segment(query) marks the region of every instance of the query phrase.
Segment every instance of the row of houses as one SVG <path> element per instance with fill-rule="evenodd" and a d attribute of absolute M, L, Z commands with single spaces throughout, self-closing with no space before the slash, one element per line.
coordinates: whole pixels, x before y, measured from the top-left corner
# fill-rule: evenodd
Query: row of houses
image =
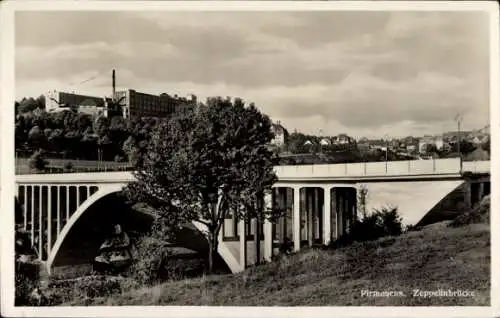
<path fill-rule="evenodd" d="M 371 140 L 367 138 L 362 138 L 358 140 L 357 145 L 360 150 L 368 150 L 379 149 L 383 151 L 388 150 L 402 152 L 410 154 L 425 154 L 434 149 L 441 151 L 447 152 L 452 149 L 452 145 L 456 144 L 459 139 L 470 143 L 477 147 L 490 141 L 489 125 L 486 127 L 478 130 L 458 132 L 449 132 L 442 135 L 426 135 L 422 137 L 416 137 L 410 136 L 399 139 L 383 140 L 385 139 Z"/>
<path fill-rule="evenodd" d="M 324 137 L 319 140 L 319 145 L 324 146 L 345 145 L 356 144 L 356 142 L 354 138 L 349 136 L 345 134 L 339 134 L 339 135 L 331 137 Z M 316 142 L 309 140 L 305 141 L 305 145 L 312 145 Z"/>

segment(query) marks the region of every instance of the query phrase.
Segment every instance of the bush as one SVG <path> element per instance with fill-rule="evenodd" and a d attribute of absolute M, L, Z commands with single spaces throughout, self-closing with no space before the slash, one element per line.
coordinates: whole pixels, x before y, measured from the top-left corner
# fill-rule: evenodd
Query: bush
<path fill-rule="evenodd" d="M 32 297 L 32 292 L 38 287 L 39 275 L 39 268 L 35 262 L 22 262 L 16 261 L 15 282 L 15 306 L 29 306 L 38 305 L 37 301 Z"/>
<path fill-rule="evenodd" d="M 119 280 L 104 276 L 100 276 L 96 277 L 88 276 L 78 280 L 73 284 L 73 289 L 83 296 L 87 298 L 93 298 L 106 296 L 111 294 L 116 293 L 121 291 L 121 286 Z"/>
<path fill-rule="evenodd" d="M 42 171 L 46 169 L 47 164 L 48 166 L 48 161 L 44 158 L 43 153 L 41 150 L 36 152 L 30 157 L 28 161 L 29 167 L 30 169 Z"/>
<path fill-rule="evenodd" d="M 70 162 L 68 162 L 64 165 L 64 169 L 67 171 L 71 171 L 73 168 L 73 163 L 69 161 Z"/>
<path fill-rule="evenodd" d="M 417 225 L 410 224 L 406 226 L 404 232 L 418 231 L 422 229 L 422 227 Z"/>
<path fill-rule="evenodd" d="M 399 215 L 396 207 L 384 207 L 379 210 L 376 209 L 370 214 L 360 220 L 356 220 L 352 226 L 349 232 L 339 237 L 336 241 L 332 243 L 332 247 L 337 248 L 349 245 L 356 241 L 366 241 L 375 240 L 381 237 L 390 236 L 396 236 L 403 233 L 402 219 Z"/>
<path fill-rule="evenodd" d="M 150 285 L 164 280 L 167 276 L 165 272 L 164 267 L 167 257 L 168 252 L 163 241 L 152 236 L 145 236 L 140 238 L 136 244 L 137 255 L 135 256 L 135 260 L 129 269 L 130 276 L 142 285 Z"/>
<path fill-rule="evenodd" d="M 29 306 L 42 304 L 42 299 L 34 299 L 33 291 L 40 287 L 40 274 L 43 268 L 41 263 L 36 260 L 36 253 L 31 247 L 30 237 L 27 232 L 20 230 L 16 230 L 15 237 L 15 306 Z"/>
<path fill-rule="evenodd" d="M 105 297 L 122 292 L 126 283 L 126 279 L 119 277 L 114 277 L 99 275 L 92 275 L 72 279 L 56 280 L 51 282 L 48 289 L 45 294 L 47 299 L 46 303 L 53 305 L 59 305 L 65 303 L 70 303 L 75 301 L 82 302 L 90 302 L 94 299 L 100 297 Z"/>
<path fill-rule="evenodd" d="M 479 205 L 469 211 L 463 213 L 456 217 L 449 225 L 451 227 L 458 227 L 463 226 L 468 224 L 481 223 L 489 223 L 490 213 L 490 194 L 482 199 Z"/>
<path fill-rule="evenodd" d="M 125 157 L 120 155 L 116 155 L 114 158 L 114 161 L 117 162 L 125 162 L 127 161 Z"/>

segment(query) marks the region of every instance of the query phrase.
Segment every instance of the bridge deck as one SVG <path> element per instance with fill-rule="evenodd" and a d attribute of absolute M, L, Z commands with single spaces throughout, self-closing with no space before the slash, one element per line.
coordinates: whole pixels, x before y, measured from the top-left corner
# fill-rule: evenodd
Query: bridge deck
<path fill-rule="evenodd" d="M 342 181 L 346 182 L 367 181 L 396 181 L 458 179 L 463 178 L 463 173 L 468 172 L 474 174 L 488 174 L 490 170 L 490 161 L 463 162 L 462 165 L 459 158 L 453 159 L 418 160 L 381 162 L 337 164 L 302 165 L 292 165 L 276 166 L 275 171 L 280 181 Z M 133 173 L 125 171 L 121 172 L 100 172 L 78 173 L 44 174 L 16 175 L 16 183 L 36 183 L 66 184 L 83 183 L 87 184 L 98 183 L 125 183 L 134 181 Z"/>

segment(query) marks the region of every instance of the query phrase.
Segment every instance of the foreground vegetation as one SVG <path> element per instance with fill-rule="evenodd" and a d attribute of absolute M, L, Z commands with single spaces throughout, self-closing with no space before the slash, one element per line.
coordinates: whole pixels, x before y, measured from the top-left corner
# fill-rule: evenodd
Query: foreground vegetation
<path fill-rule="evenodd" d="M 490 275 L 490 238 L 489 225 L 484 223 L 454 228 L 447 226 L 447 221 L 429 226 L 419 231 L 408 232 L 397 238 L 388 237 L 373 241 L 357 243 L 345 248 L 334 250 L 308 250 L 272 263 L 252 268 L 236 275 L 216 275 L 176 281 L 172 280 L 152 287 L 131 288 L 125 279 L 121 288 L 115 285 L 113 294 L 90 299 L 80 289 L 68 294 L 68 299 L 63 305 L 216 305 L 285 306 L 394 305 L 489 305 Z M 445 289 L 474 291 L 474 297 L 412 297 L 413 289 L 430 290 Z M 361 290 L 382 291 L 402 291 L 407 295 L 403 297 L 361 297 Z"/>
<path fill-rule="evenodd" d="M 167 263 L 174 261 L 177 265 L 169 267 L 168 280 L 162 283 L 146 282 L 140 274 L 144 274 L 151 278 L 150 271 L 158 273 L 151 251 L 160 251 L 156 248 L 145 249 L 143 266 L 134 267 L 136 273 L 127 277 L 89 276 L 71 280 L 51 281 L 43 291 L 44 299 L 33 297 L 32 289 L 41 285 L 35 281 L 37 270 L 16 271 L 16 305 L 221 305 L 280 306 L 398 305 L 419 306 L 447 305 L 488 306 L 490 301 L 490 197 L 486 196 L 475 208 L 462 214 L 453 220 L 432 224 L 422 228 L 413 227 L 399 236 L 387 236 L 373 240 L 363 236 L 359 242 L 344 241 L 348 246 L 341 248 L 337 243 L 326 249 L 307 249 L 290 256 L 284 256 L 272 263 L 257 266 L 235 275 L 205 275 L 195 278 L 186 278 L 187 269 L 203 273 L 203 260 L 192 259 L 187 261 L 171 259 L 171 252 L 167 256 Z M 472 291 L 474 295 L 466 297 L 412 297 L 415 288 L 423 291 L 444 290 Z M 406 295 L 397 297 L 364 297 L 360 294 L 364 291 L 401 291 Z M 388 210 L 387 216 L 394 215 L 394 210 Z M 372 218 L 366 218 L 370 224 Z"/>

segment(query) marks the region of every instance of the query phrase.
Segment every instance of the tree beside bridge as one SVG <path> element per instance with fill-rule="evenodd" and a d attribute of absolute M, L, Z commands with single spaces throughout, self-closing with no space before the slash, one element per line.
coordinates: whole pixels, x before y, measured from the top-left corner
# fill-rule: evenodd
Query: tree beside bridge
<path fill-rule="evenodd" d="M 273 137 L 270 119 L 259 111 L 252 103 L 247 107 L 241 99 L 218 98 L 208 98 L 206 105 L 200 106 L 197 110 L 161 123 L 153 130 L 145 156 L 137 164 L 135 175 L 137 180 L 125 189 L 127 196 L 134 201 L 146 203 L 156 210 L 156 235 L 170 236 L 180 225 L 194 221 L 203 224 L 209 245 L 209 270 L 213 271 L 213 256 L 217 252 L 219 234 L 228 212 L 236 213 L 239 219 L 249 219 L 255 217 L 261 220 L 271 211 L 264 209 L 263 200 L 264 193 L 269 190 L 276 179 L 273 169 L 274 155 L 269 145 Z"/>

